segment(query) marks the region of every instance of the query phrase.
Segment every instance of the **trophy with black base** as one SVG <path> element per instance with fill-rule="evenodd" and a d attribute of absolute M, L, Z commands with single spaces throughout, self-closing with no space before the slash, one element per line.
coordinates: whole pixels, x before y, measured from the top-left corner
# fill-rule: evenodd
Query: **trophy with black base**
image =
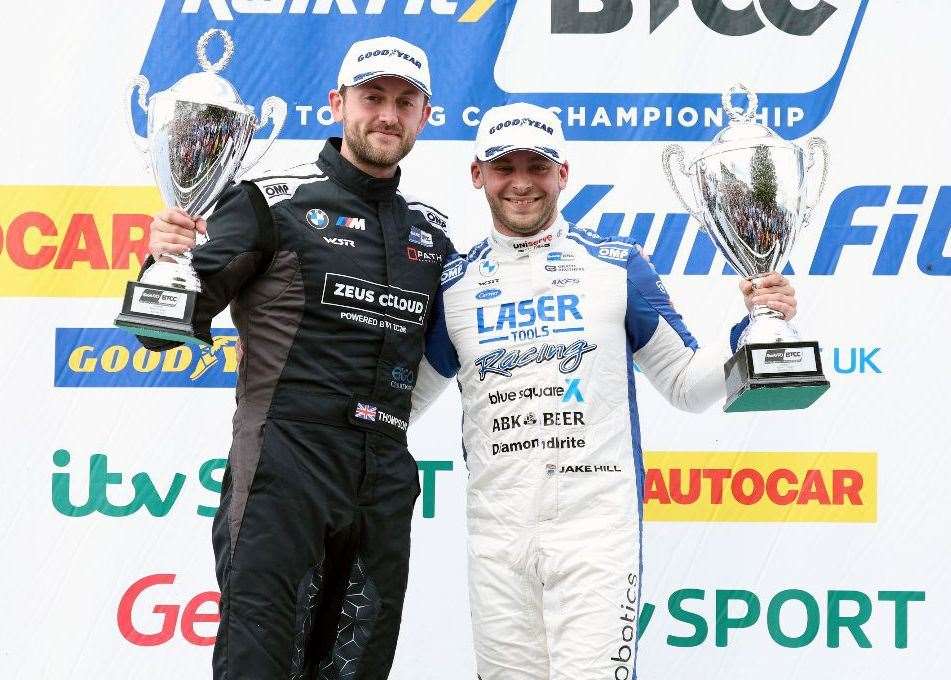
<path fill-rule="evenodd" d="M 812 138 L 807 141 L 808 152 L 778 136 L 773 130 L 754 121 L 757 108 L 757 96 L 740 84 L 723 93 L 723 106 L 731 121 L 687 170 L 682 146 L 668 145 L 663 154 L 664 170 L 673 190 L 688 212 L 698 220 L 731 266 L 755 285 L 758 278 L 784 269 L 798 234 L 809 222 L 825 183 L 828 167 L 828 148 L 821 138 Z M 808 407 L 830 387 L 823 374 L 817 341 L 804 341 L 781 313 L 763 305 L 753 305 L 749 324 L 739 338 L 739 349 L 724 367 L 728 395 L 723 410 L 730 412 L 800 409 Z M 745 93 L 749 101 L 745 110 L 732 106 L 731 98 L 734 93 Z M 692 206 L 677 186 L 680 178 L 687 178 L 693 199 Z M 814 191 L 816 168 L 816 151 L 821 151 L 821 175 Z"/>
<path fill-rule="evenodd" d="M 279 98 L 269 97 L 263 101 L 260 122 L 251 107 L 244 104 L 232 84 L 218 74 L 230 61 L 234 48 L 230 34 L 220 29 L 212 29 L 203 34 L 197 44 L 197 57 L 203 71 L 186 75 L 170 88 L 152 95 L 146 104 L 149 81 L 141 74 L 131 82 L 127 97 L 138 89 L 138 104 L 147 113 L 147 138 L 139 137 L 135 131 L 127 98 L 125 104 L 129 129 L 138 148 L 147 157 L 165 205 L 179 207 L 194 219 L 212 208 L 224 189 L 260 160 L 280 132 L 286 118 L 287 104 Z M 130 329 L 138 335 L 209 345 L 213 342 L 207 333 L 196 334 L 192 321 L 197 298 L 201 291 L 201 282 L 192 265 L 192 252 L 180 254 L 164 253 L 142 274 L 139 281 L 128 283 L 122 310 L 114 325 Z M 263 128 L 269 118 L 273 121 L 272 131 L 263 150 L 252 162 L 241 165 L 254 133 Z M 212 65 L 206 54 L 207 43 L 216 33 L 223 39 L 223 55 Z"/>

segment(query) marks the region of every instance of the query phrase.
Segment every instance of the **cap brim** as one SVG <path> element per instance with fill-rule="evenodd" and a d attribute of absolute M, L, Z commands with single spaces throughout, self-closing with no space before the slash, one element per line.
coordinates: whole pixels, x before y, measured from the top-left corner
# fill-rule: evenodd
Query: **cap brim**
<path fill-rule="evenodd" d="M 485 150 L 477 154 L 478 160 L 489 162 L 500 158 L 516 151 L 528 151 L 533 152 L 541 156 L 558 164 L 563 164 L 565 159 L 559 157 L 558 151 L 554 149 L 532 146 L 514 146 L 488 156 Z"/>
<path fill-rule="evenodd" d="M 416 87 L 427 97 L 432 98 L 432 94 L 429 88 L 425 86 L 422 82 L 404 74 L 380 71 L 357 81 L 351 77 L 351 82 L 344 82 L 340 85 L 351 86 L 356 86 L 365 84 L 382 77 L 396 77 L 401 79 Z"/>

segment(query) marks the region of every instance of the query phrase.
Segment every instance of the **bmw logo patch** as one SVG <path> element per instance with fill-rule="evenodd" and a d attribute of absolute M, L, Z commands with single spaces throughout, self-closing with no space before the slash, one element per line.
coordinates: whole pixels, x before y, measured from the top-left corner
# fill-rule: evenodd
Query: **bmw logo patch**
<path fill-rule="evenodd" d="M 493 275 L 497 272 L 498 268 L 498 264 L 493 261 L 488 259 L 485 259 L 480 261 L 479 269 L 482 276 L 487 278 Z"/>
<path fill-rule="evenodd" d="M 316 208 L 309 210 L 306 214 L 306 221 L 313 227 L 318 230 L 322 230 L 329 226 L 330 222 L 328 215 L 323 210 Z"/>

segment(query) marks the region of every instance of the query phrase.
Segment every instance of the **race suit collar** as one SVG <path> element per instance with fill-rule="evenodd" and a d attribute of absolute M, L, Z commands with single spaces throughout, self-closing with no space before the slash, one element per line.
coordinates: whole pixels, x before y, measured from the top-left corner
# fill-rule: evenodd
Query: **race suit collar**
<path fill-rule="evenodd" d="M 527 256 L 529 252 L 541 249 L 549 249 L 556 246 L 568 232 L 568 226 L 563 217 L 559 214 L 551 225 L 545 229 L 529 237 L 521 237 L 505 236 L 493 228 L 491 239 L 495 253 L 503 259 L 515 259 L 522 256 Z"/>
<path fill-rule="evenodd" d="M 330 137 L 326 142 L 317 160 L 317 165 L 336 182 L 363 199 L 376 201 L 392 199 L 396 192 L 399 184 L 401 171 L 398 167 L 392 178 L 381 179 L 366 174 L 351 163 L 340 154 L 342 139 L 338 137 Z"/>

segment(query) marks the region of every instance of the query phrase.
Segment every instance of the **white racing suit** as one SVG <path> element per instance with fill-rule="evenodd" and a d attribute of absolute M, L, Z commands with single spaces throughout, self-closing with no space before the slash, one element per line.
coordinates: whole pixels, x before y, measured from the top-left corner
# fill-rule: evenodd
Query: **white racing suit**
<path fill-rule="evenodd" d="M 728 356 L 726 342 L 721 351 L 698 348 L 651 265 L 632 241 L 605 238 L 559 220 L 543 232 L 527 239 L 506 238 L 496 232 L 467 255 L 446 262 L 413 401 L 414 414 L 422 411 L 452 376 L 457 376 L 462 395 L 464 448 L 469 472 L 470 596 L 478 674 L 482 680 L 626 680 L 636 677 L 637 615 L 640 604 L 643 467 L 635 393 L 634 362 L 673 406 L 699 412 L 725 395 L 723 365 Z"/>

